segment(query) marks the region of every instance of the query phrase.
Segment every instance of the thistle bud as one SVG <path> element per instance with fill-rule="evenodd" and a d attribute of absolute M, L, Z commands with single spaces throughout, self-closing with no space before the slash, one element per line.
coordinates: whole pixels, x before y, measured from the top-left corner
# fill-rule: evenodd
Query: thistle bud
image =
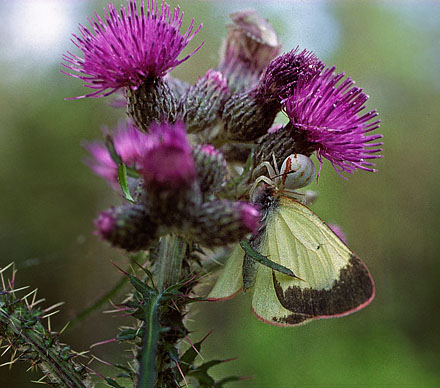
<path fill-rule="evenodd" d="M 177 98 L 180 99 L 187 91 L 190 87 L 191 85 L 188 83 L 172 76 L 168 74 L 163 78 L 174 93 Z"/>
<path fill-rule="evenodd" d="M 305 50 L 297 54 L 298 48 L 288 53 L 273 59 L 265 69 L 256 87 L 250 90 L 235 94 L 226 101 L 222 116 L 224 124 L 224 131 L 223 136 L 228 140 L 252 141 L 266 134 L 282 106 L 282 101 L 289 96 L 298 81 L 306 81 L 319 73 L 325 65 L 313 54 Z"/>
<path fill-rule="evenodd" d="M 271 60 L 278 55 L 281 47 L 279 40 L 272 26 L 254 10 L 244 10 L 230 15 L 233 23 L 229 26 L 229 33 L 227 38 L 222 47 L 221 60 L 218 69 L 225 75 L 228 80 L 228 84 L 231 90 L 235 91 L 253 86 L 257 83 L 262 72 Z"/>
<path fill-rule="evenodd" d="M 219 118 L 220 109 L 229 95 L 229 91 L 226 79 L 220 71 L 209 70 L 204 77 L 200 78 L 194 86 L 190 87 L 182 98 L 179 110 L 182 117 L 187 126 L 188 133 L 197 133 L 215 125 Z"/>
<path fill-rule="evenodd" d="M 148 207 L 148 193 L 146 188 L 145 183 L 142 179 L 139 179 L 136 187 L 134 191 L 133 200 L 134 198 L 135 203 L 142 204 Z"/>
<path fill-rule="evenodd" d="M 309 156 L 314 152 L 314 148 L 312 144 L 308 142 L 304 134 L 295 129 L 293 125 L 290 123 L 285 126 L 274 131 L 268 133 L 259 140 L 259 143 L 255 149 L 254 160 L 254 167 L 265 161 L 272 161 L 274 155 L 278 165 L 280 166 L 283 161 L 291 154 L 295 153 Z"/>
<path fill-rule="evenodd" d="M 200 189 L 202 193 L 212 193 L 218 190 L 221 186 L 225 178 L 226 172 L 226 162 L 222 153 L 211 145 L 197 145 L 193 150 L 193 155 L 196 165 L 197 173 L 199 181 Z"/>
<path fill-rule="evenodd" d="M 237 202 L 222 200 L 207 202 L 202 204 L 190 232 L 188 237 L 194 241 L 204 246 L 211 247 L 226 245 L 240 240 L 250 233 L 254 233 L 259 229 L 260 213 L 255 206 L 244 202 Z"/>
<path fill-rule="evenodd" d="M 222 114 L 222 118 L 224 125 L 224 129 L 220 136 L 226 141 L 251 141 L 263 136 L 269 130 L 281 108 L 279 103 L 270 101 L 266 102 L 258 99 L 254 91 L 246 91 L 232 95 L 226 102 Z"/>
<path fill-rule="evenodd" d="M 122 248 L 128 251 L 137 251 L 147 249 L 154 241 L 158 236 L 158 228 L 157 224 L 153 222 L 146 207 L 142 205 L 132 205 L 130 204 L 111 208 L 101 213 L 95 221 L 95 233 L 111 243 L 114 246 Z"/>
<path fill-rule="evenodd" d="M 132 119 L 136 126 L 142 131 L 147 132 L 151 123 L 169 122 L 171 123 L 175 122 L 177 113 L 178 100 L 168 83 L 164 78 L 154 77 L 156 78 L 148 78 L 136 89 L 127 88 L 126 93 L 128 114 Z"/>

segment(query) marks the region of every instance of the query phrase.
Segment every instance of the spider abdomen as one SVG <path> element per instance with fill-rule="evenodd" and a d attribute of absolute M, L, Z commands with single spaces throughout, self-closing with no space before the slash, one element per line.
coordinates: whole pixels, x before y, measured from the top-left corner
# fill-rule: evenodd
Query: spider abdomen
<path fill-rule="evenodd" d="M 283 187 L 287 189 L 292 190 L 304 187 L 311 183 L 315 176 L 315 166 L 312 160 L 308 157 L 304 155 L 300 154 L 292 154 L 286 158 L 283 163 L 280 170 L 281 180 Z"/>

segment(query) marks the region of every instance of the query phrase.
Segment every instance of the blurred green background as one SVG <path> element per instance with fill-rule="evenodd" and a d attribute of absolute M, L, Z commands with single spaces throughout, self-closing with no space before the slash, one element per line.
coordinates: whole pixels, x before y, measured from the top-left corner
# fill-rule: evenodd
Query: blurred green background
<path fill-rule="evenodd" d="M 254 378 L 229 385 L 233 387 L 440 387 L 440 341 L 438 320 L 440 316 L 439 205 L 440 188 L 438 170 L 440 138 L 440 3 L 419 1 L 368 2 L 214 1 L 180 1 L 187 25 L 192 16 L 205 26 L 190 47 L 204 40 L 205 45 L 200 52 L 174 71 L 174 75 L 193 82 L 208 69 L 216 65 L 229 14 L 240 9 L 255 8 L 276 27 L 286 51 L 298 46 L 312 50 L 324 61 L 351 76 L 371 97 L 367 107 L 379 109 L 384 137 L 384 158 L 378 161 L 379 173 L 358 172 L 345 182 L 326 164 L 317 188 L 321 197 L 313 208 L 325 221 L 340 223 L 346 234 L 350 245 L 368 265 L 376 282 L 376 299 L 369 307 L 356 314 L 341 319 L 317 321 L 303 327 L 284 329 L 263 324 L 252 315 L 248 296 L 240 296 L 228 302 L 199 304 L 191 314 L 194 341 L 214 329 L 204 348 L 204 359 L 240 357 L 215 369 L 218 377 L 234 374 Z M 109 98 L 65 101 L 64 97 L 84 94 L 81 82 L 59 73 L 62 53 L 71 49 L 70 34 L 96 9 L 100 12 L 105 5 L 105 1 L 3 0 L 0 5 L 0 176 L 0 267 L 14 260 L 18 269 L 17 285 L 37 287 L 48 305 L 61 301 L 67 302 L 51 324 L 57 329 L 109 289 L 120 278 L 111 261 L 125 268 L 127 261 L 122 253 L 103 244 L 93 235 L 92 221 L 98 212 L 121 201 L 103 181 L 93 175 L 82 162 L 85 152 L 81 146 L 82 140 L 99 138 L 101 125 L 113 126 L 125 112 L 109 107 Z M 113 337 L 123 320 L 99 313 L 62 337 L 77 350 L 87 349 L 92 343 Z M 15 365 L 12 369 L 0 368 L 0 388 L 31 387 L 30 379 L 37 379 L 39 374 L 25 373 L 26 366 Z M 110 361 L 122 360 L 129 356 L 116 346 L 108 345 L 96 349 L 96 354 Z"/>

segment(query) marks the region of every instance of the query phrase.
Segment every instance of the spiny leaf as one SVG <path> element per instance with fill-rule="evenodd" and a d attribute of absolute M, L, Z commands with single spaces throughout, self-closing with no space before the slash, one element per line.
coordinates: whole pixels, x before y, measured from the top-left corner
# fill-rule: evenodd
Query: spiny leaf
<path fill-rule="evenodd" d="M 3 274 L 4 268 L 0 273 L 0 287 L 4 287 L 0 292 L 0 340 L 5 340 L 12 355 L 10 364 L 19 361 L 29 362 L 32 367 L 38 366 L 43 372 L 48 383 L 54 387 L 73 388 L 84 388 L 89 386 L 87 374 L 84 365 L 77 361 L 78 354 L 60 342 L 58 334 L 44 327 L 42 323 L 48 312 L 54 309 L 57 305 L 44 309 L 37 307 L 38 302 L 35 302 L 36 292 L 32 292 L 22 297 L 18 296 L 19 290 L 13 288 L 15 273 L 14 269 L 11 280 L 5 281 Z"/>
<path fill-rule="evenodd" d="M 134 199 L 133 199 L 128 186 L 127 175 L 127 169 L 126 165 L 122 162 L 118 164 L 118 178 L 122 192 L 123 192 L 125 199 L 132 203 L 134 203 Z"/>
<path fill-rule="evenodd" d="M 217 386 L 213 378 L 208 374 L 208 370 L 212 367 L 219 364 L 230 361 L 230 359 L 226 360 L 212 360 L 202 364 L 196 368 L 191 370 L 187 372 L 187 375 L 193 377 L 200 383 L 200 387 L 206 388 L 217 387 Z"/>
<path fill-rule="evenodd" d="M 129 277 L 130 282 L 137 291 L 141 293 L 144 297 L 148 297 L 155 293 L 157 294 L 157 291 L 147 285 L 141 280 L 135 276 L 130 274 Z"/>
<path fill-rule="evenodd" d="M 240 377 L 236 376 L 230 376 L 216 382 L 215 383 L 215 388 L 221 388 L 226 384 L 229 382 L 239 381 L 244 380 Z"/>
<path fill-rule="evenodd" d="M 184 374 L 186 374 L 190 368 L 195 359 L 200 352 L 202 344 L 210 334 L 211 334 L 212 330 L 199 341 L 194 344 L 184 353 L 180 359 L 181 367 L 182 370 Z"/>
<path fill-rule="evenodd" d="M 157 345 L 160 333 L 160 325 L 158 317 L 158 311 L 161 294 L 156 294 L 148 300 L 147 304 L 144 308 L 145 313 L 144 320 L 145 329 L 140 356 L 139 376 L 137 388 L 153 388 L 156 376 L 156 357 Z"/>
<path fill-rule="evenodd" d="M 116 388 L 124 388 L 126 387 L 122 386 L 119 384 L 113 379 L 109 378 L 105 378 L 106 383 L 110 385 L 109 386 Z"/>
<path fill-rule="evenodd" d="M 116 338 L 119 340 L 134 340 L 138 335 L 139 337 L 140 333 L 139 329 L 126 329 L 119 333 Z"/>

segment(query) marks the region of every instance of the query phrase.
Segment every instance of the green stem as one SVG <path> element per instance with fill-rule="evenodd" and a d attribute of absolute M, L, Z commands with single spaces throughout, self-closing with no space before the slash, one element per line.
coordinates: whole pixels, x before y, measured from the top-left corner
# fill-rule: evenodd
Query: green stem
<path fill-rule="evenodd" d="M 167 235 L 160 239 L 156 260 L 154 275 L 155 275 L 157 291 L 151 297 L 145 307 L 144 334 L 139 360 L 140 361 L 137 388 L 154 388 L 157 381 L 158 371 L 157 362 L 164 350 L 159 348 L 159 340 L 161 328 L 160 323 L 159 307 L 163 293 L 168 287 L 177 283 L 180 281 L 182 263 L 187 253 L 188 245 L 184 239 L 175 235 Z"/>
<path fill-rule="evenodd" d="M 161 238 L 159 245 L 159 251 L 156 272 L 157 286 L 159 290 L 163 290 L 179 281 L 180 279 L 182 264 L 183 259 L 187 253 L 188 245 L 185 239 L 176 235 L 168 235 Z"/>

